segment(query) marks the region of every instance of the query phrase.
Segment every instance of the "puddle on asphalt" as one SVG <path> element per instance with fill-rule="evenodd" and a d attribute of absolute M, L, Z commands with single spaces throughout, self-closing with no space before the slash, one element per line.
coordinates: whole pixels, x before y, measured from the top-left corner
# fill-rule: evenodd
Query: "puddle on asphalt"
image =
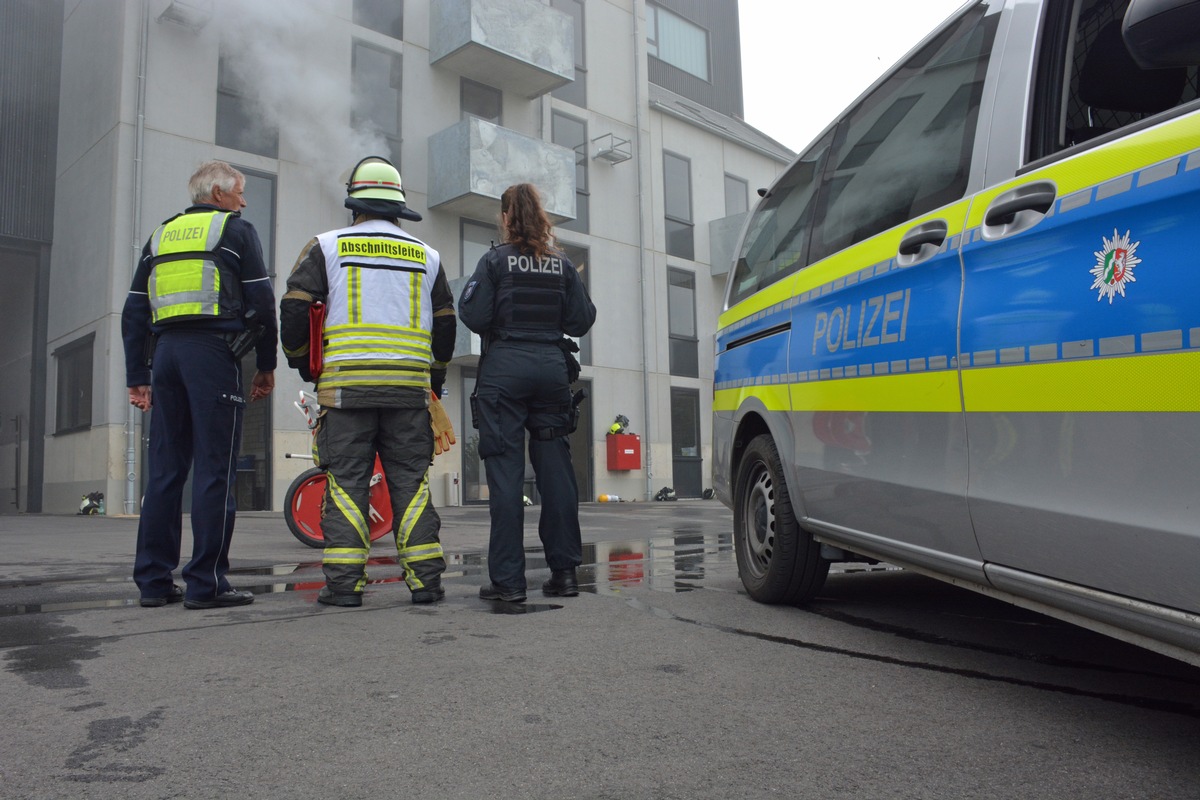
<path fill-rule="evenodd" d="M 706 576 L 715 569 L 727 576 L 735 568 L 731 534 L 705 534 L 697 529 L 681 527 L 663 535 L 623 541 L 584 543 L 582 565 L 577 571 L 581 592 L 612 595 L 634 587 L 672 593 L 687 592 L 702 588 Z M 47 588 L 84 584 L 101 585 L 118 583 L 128 585 L 130 597 L 0 605 L 0 617 L 139 606 L 131 578 L 73 576 L 59 579 L 19 580 L 0 584 L 0 590 Z M 236 567 L 229 569 L 230 577 L 265 578 L 250 585 L 238 583 L 237 588 L 260 594 L 319 591 L 324 585 L 320 558 L 292 563 Z M 447 553 L 447 569 L 442 578 L 448 583 L 467 582 L 471 579 L 487 582 L 486 554 L 479 552 L 466 553 Z M 369 586 L 403 583 L 403 574 L 385 574 L 391 569 L 401 569 L 397 556 L 371 557 L 367 566 Z M 542 603 L 499 603 L 482 601 L 494 614 L 525 614 L 560 609 L 562 605 Z M 541 546 L 527 548 L 526 556 L 531 586 L 541 586 L 539 572 L 549 569 Z"/>

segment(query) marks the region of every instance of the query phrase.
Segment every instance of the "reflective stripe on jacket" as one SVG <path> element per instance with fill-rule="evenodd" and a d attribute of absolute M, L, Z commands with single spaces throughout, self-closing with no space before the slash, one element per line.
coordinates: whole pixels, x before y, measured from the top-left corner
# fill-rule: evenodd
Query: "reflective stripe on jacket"
<path fill-rule="evenodd" d="M 431 360 L 431 332 L 433 324 L 432 292 L 440 267 L 439 253 L 387 220 L 369 220 L 350 227 L 324 233 L 317 237 L 325 260 L 328 292 L 324 333 L 324 365 L 318 384 L 324 391 L 366 386 L 428 388 Z"/>

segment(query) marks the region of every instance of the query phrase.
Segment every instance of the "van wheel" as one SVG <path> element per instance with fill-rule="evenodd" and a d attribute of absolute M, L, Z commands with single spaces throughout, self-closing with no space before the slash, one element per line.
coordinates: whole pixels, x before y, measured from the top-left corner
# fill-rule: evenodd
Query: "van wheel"
<path fill-rule="evenodd" d="M 799 604 L 811 599 L 822 587 L 828 573 L 829 562 L 821 558 L 819 544 L 798 525 L 791 504 L 777 449 L 770 435 L 759 435 L 751 441 L 738 467 L 734 499 L 734 534 L 736 558 L 741 579 L 751 597 L 760 602 L 772 604 Z"/>

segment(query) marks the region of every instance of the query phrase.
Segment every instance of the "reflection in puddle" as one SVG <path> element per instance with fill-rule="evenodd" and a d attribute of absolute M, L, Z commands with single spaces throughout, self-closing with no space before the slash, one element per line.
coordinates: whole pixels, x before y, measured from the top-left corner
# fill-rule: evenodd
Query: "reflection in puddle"
<path fill-rule="evenodd" d="M 702 588 L 704 580 L 712 574 L 736 574 L 731 534 L 704 534 L 697 530 L 681 528 L 667 535 L 625 541 L 584 543 L 583 563 L 577 572 L 581 592 L 605 595 L 619 594 L 625 589 L 640 588 L 673 593 L 687 592 Z M 131 579 L 108 576 L 85 578 L 77 577 L 16 582 L 0 585 L 0 589 L 56 588 L 85 583 L 97 586 L 116 584 L 127 586 L 128 596 L 39 603 L 17 603 L 0 606 L 0 617 L 18 615 L 130 607 L 139 605 L 136 590 Z M 239 584 L 236 588 L 263 594 L 294 592 L 316 592 L 325 585 L 320 559 L 300 562 L 230 568 L 228 575 L 269 579 L 252 585 Z M 479 552 L 449 554 L 443 580 L 448 583 L 487 579 L 486 554 Z M 367 585 L 403 584 L 403 571 L 395 555 L 369 558 Z M 525 614 L 562 608 L 559 604 L 536 603 L 487 603 L 492 614 Z M 549 570 L 541 547 L 527 549 L 527 566 L 531 583 L 540 584 L 539 571 Z"/>
<path fill-rule="evenodd" d="M 563 605 L 555 604 L 515 603 L 500 601 L 481 601 L 487 606 L 490 613 L 500 615 L 517 615 L 562 609 Z"/>

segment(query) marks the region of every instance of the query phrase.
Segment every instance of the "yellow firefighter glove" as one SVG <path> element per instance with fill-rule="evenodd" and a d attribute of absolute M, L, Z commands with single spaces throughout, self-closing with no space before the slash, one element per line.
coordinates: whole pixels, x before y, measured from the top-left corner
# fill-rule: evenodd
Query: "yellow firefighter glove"
<path fill-rule="evenodd" d="M 429 409 L 434 440 L 435 455 L 439 455 L 450 450 L 451 446 L 456 443 L 456 440 L 452 424 L 439 398 L 431 391 L 430 396 Z"/>

